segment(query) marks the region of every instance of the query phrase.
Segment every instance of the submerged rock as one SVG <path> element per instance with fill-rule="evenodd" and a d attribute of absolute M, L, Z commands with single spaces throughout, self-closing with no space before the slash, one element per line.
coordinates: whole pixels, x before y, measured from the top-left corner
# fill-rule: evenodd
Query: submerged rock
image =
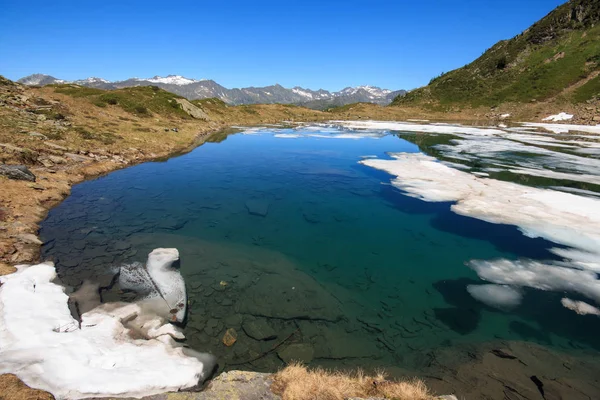
<path fill-rule="evenodd" d="M 329 321 L 334 322 L 343 317 L 337 299 L 328 292 L 313 279 L 307 275 L 298 271 L 282 269 L 278 272 L 263 276 L 253 285 L 244 291 L 244 301 L 238 303 L 240 312 L 259 317 L 282 319 L 299 319 Z"/>
<path fill-rule="evenodd" d="M 276 331 L 267 323 L 265 319 L 249 319 L 244 322 L 242 327 L 245 333 L 250 337 L 256 340 L 271 340 L 277 337 Z"/>
<path fill-rule="evenodd" d="M 5 176 L 10 179 L 17 180 L 23 180 L 28 181 L 35 182 L 36 178 L 34 174 L 24 165 L 10 165 L 0 164 L 0 175 Z"/>
<path fill-rule="evenodd" d="M 246 207 L 251 215 L 255 215 L 264 217 L 267 216 L 270 203 L 266 200 L 262 199 L 251 199 L 245 202 Z"/>
<path fill-rule="evenodd" d="M 227 329 L 222 339 L 222 341 L 224 345 L 229 347 L 236 343 L 237 339 L 237 333 L 235 329 L 231 328 L 230 328 L 228 329 Z"/>
<path fill-rule="evenodd" d="M 300 362 L 306 364 L 310 363 L 314 356 L 314 348 L 310 344 L 302 343 L 295 344 L 291 344 L 283 349 L 278 351 L 278 355 L 284 362 L 289 364 L 294 361 Z"/>

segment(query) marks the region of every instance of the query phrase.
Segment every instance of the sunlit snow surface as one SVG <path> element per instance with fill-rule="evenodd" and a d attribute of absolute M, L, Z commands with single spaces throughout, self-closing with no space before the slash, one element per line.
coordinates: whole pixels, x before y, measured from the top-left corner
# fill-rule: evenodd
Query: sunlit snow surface
<path fill-rule="evenodd" d="M 138 397 L 193 387 L 207 377 L 211 370 L 212 357 L 185 349 L 172 339 L 184 339 L 183 333 L 154 313 L 151 303 L 109 303 L 97 306 L 82 314 L 80 323 L 72 317 L 67 304 L 68 297 L 60 285 L 53 283 L 56 277 L 54 265 L 50 262 L 31 266 L 19 266 L 16 273 L 1 277 L 0 296 L 0 373 L 14 373 L 30 386 L 51 392 L 57 399 L 72 399 L 109 396 Z M 179 285 L 169 276 L 164 275 L 178 255 L 176 249 L 160 249 L 148 260 L 159 274 L 151 273 L 155 278 L 166 278 L 160 290 L 166 299 L 170 299 L 170 286 L 174 286 L 176 299 L 181 295 Z"/>
<path fill-rule="evenodd" d="M 410 195 L 426 201 L 438 202 L 453 201 L 452 210 L 457 213 L 494 223 L 516 225 L 528 236 L 543 238 L 568 247 L 553 250 L 565 260 L 544 262 L 529 260 L 472 260 L 470 265 L 482 279 L 496 284 L 528 287 L 542 290 L 576 292 L 600 305 L 600 281 L 596 273 L 600 271 L 600 199 L 482 177 L 456 168 L 456 164 L 439 161 L 429 155 L 410 153 L 391 154 L 392 160 L 374 159 L 361 160 L 362 164 L 393 174 L 392 184 Z M 376 128 L 418 132 L 432 132 L 452 134 L 461 138 L 451 140 L 451 144 L 441 144 L 434 147 L 447 158 L 480 163 L 483 159 L 489 163 L 488 171 L 503 172 L 569 181 L 576 181 L 600 185 L 600 160 L 574 154 L 580 149 L 598 149 L 598 143 L 536 135 L 522 135 L 496 129 L 441 125 L 419 125 L 399 123 L 359 122 L 337 122 L 346 127 L 372 129 Z M 486 290 L 471 287 L 469 291 L 473 296 L 489 305 L 507 303 L 515 306 L 521 299 L 517 292 L 508 292 L 505 286 L 486 286 Z M 506 156 L 512 153 L 529 156 L 518 159 L 511 166 Z M 567 126 L 565 130 L 586 130 L 594 133 L 594 127 Z M 570 149 L 572 153 L 550 150 L 553 145 Z"/>
<path fill-rule="evenodd" d="M 574 115 L 563 112 L 559 112 L 561 113 L 555 115 L 551 115 L 545 118 L 543 118 L 543 121 L 550 121 L 554 122 L 563 121 L 569 120 L 573 118 L 573 116 Z"/>

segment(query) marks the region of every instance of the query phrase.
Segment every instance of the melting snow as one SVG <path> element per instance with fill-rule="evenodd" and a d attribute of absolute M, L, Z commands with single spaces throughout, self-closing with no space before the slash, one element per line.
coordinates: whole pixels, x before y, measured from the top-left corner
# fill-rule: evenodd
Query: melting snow
<path fill-rule="evenodd" d="M 403 122 L 381 121 L 333 121 L 331 122 L 351 129 L 375 129 L 401 131 L 428 133 L 462 134 L 471 135 L 490 136 L 505 133 L 502 130 L 490 128 L 479 128 L 445 124 L 415 124 Z"/>
<path fill-rule="evenodd" d="M 573 115 L 562 112 L 560 113 L 555 115 L 551 115 L 547 117 L 542 119 L 542 121 L 550 121 L 554 122 L 563 121 L 569 120 L 573 118 Z"/>
<path fill-rule="evenodd" d="M 600 134 L 600 125 L 590 126 L 592 125 L 559 124 L 537 123 L 526 122 L 521 125 L 528 127 L 542 128 L 557 134 L 562 133 L 567 133 L 571 131 L 587 132 L 590 133 Z"/>
<path fill-rule="evenodd" d="M 17 266 L 17 272 L 0 278 L 0 373 L 14 373 L 30 386 L 51 392 L 57 399 L 116 396 L 125 397 L 140 397 L 192 387 L 205 379 L 214 366 L 215 359 L 210 355 L 194 352 L 179 345 L 172 339 L 184 337 L 173 325 L 167 323 L 144 304 L 128 303 L 106 303 L 82 314 L 81 324 L 71 316 L 63 288 L 52 281 L 57 277 L 53 264 L 49 262 L 31 266 Z M 97 295 L 97 290 L 88 292 Z"/>
<path fill-rule="evenodd" d="M 571 248 L 565 249 L 554 249 L 555 253 L 562 255 L 567 260 L 543 262 L 531 260 L 475 260 L 469 264 L 483 280 L 502 285 L 526 286 L 543 290 L 578 292 L 600 304 L 600 281 L 595 271 L 600 271 L 600 199 L 580 196 L 568 193 L 519 185 L 514 183 L 479 177 L 447 166 L 424 154 L 400 153 L 392 154 L 393 160 L 373 159 L 361 160 L 362 164 L 385 171 L 395 176 L 391 183 L 410 196 L 433 202 L 447 201 L 455 203 L 450 207 L 456 213 L 480 219 L 488 222 L 515 225 L 527 236 L 544 238 Z"/>

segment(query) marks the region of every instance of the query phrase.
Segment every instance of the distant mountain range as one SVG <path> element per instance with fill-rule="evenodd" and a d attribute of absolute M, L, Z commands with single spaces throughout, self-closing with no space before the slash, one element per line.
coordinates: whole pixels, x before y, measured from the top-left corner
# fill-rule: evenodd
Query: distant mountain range
<path fill-rule="evenodd" d="M 75 84 L 88 87 L 110 90 L 138 86 L 148 86 L 153 85 L 191 100 L 209 98 L 218 98 L 227 103 L 235 105 L 266 103 L 297 104 L 316 109 L 323 109 L 331 107 L 360 102 L 367 102 L 386 105 L 399 95 L 403 95 L 407 92 L 403 90 L 394 91 L 373 86 L 348 87 L 338 92 L 332 92 L 321 89 L 316 91 L 299 87 L 288 89 L 278 84 L 264 87 L 253 87 L 228 89 L 211 80 L 196 80 L 177 75 L 169 75 L 165 77 L 156 76 L 152 78 L 132 78 L 122 81 L 111 82 L 100 78 L 92 77 L 83 80 L 67 81 L 43 74 L 34 74 L 17 80 L 24 85 Z"/>

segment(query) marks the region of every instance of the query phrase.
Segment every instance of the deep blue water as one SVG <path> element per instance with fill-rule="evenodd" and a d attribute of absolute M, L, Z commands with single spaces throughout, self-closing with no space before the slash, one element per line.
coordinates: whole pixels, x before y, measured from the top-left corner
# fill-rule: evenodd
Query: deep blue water
<path fill-rule="evenodd" d="M 449 203 L 428 203 L 406 196 L 389 184 L 391 176 L 357 163 L 365 156 L 387 157 L 386 152 L 418 152 L 418 146 L 388 133 L 355 139 L 331 138 L 340 132 L 289 129 L 230 135 L 222 143 L 207 143 L 187 154 L 161 162 L 144 163 L 75 186 L 70 197 L 50 212 L 42 225 L 43 257 L 54 259 L 63 282 L 75 287 L 85 279 L 110 281 L 109 272 L 123 262 L 144 261 L 148 252 L 155 247 L 177 247 L 181 254 L 181 269 L 189 288 L 190 316 L 185 330 L 190 346 L 219 355 L 224 366 L 272 370 L 282 365 L 276 351 L 249 363 L 279 341 L 303 344 L 312 352 L 313 363 L 328 366 L 387 366 L 402 363 L 404 368 L 417 370 L 423 366 L 423 352 L 442 346 L 498 340 L 526 340 L 567 350 L 581 348 L 600 349 L 596 322 L 560 307 L 560 294 L 530 291 L 526 294 L 528 301 L 513 311 L 504 312 L 484 306 L 466 292 L 466 285 L 481 281 L 464 263 L 472 259 L 517 258 L 549 258 L 552 243 L 523 236 L 515 227 L 491 224 L 451 213 Z M 239 339 L 231 348 L 220 343 L 226 328 L 235 328 Z M 115 288 L 104 293 L 105 300 L 130 299 L 135 295 Z M 300 138 L 280 138 L 275 135 L 301 133 Z M 271 332 L 262 339 L 255 330 Z"/>

